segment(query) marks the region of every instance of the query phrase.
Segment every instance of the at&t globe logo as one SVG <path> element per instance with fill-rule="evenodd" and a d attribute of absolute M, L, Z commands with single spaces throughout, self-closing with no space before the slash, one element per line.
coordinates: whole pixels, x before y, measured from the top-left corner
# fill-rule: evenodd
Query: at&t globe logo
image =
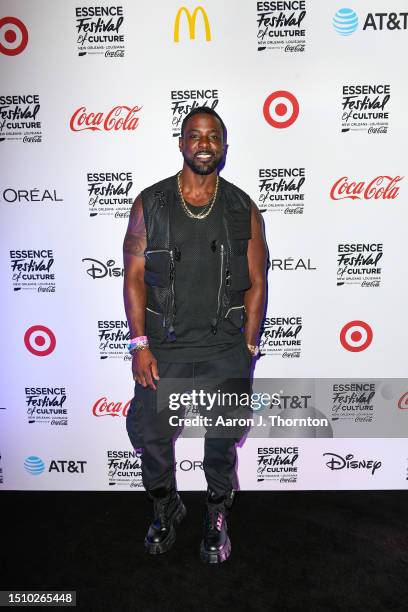
<path fill-rule="evenodd" d="M 349 8 L 340 8 L 336 13 L 333 19 L 333 26 L 336 31 L 343 36 L 348 36 L 352 34 L 357 30 L 358 26 L 358 17 L 356 13 L 353 9 Z"/>
<path fill-rule="evenodd" d="M 34 456 L 30 456 L 25 459 L 24 463 L 24 467 L 28 473 L 35 476 L 40 474 L 45 470 L 45 465 L 41 458 Z"/>

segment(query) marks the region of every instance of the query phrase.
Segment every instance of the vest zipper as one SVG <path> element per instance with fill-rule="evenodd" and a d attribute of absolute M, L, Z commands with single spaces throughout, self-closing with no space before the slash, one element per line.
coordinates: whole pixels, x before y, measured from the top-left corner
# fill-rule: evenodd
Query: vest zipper
<path fill-rule="evenodd" d="M 146 310 L 154 314 L 158 315 L 162 314 L 148 307 L 146 307 Z"/>
<path fill-rule="evenodd" d="M 169 251 L 171 263 L 170 274 L 171 287 L 170 292 L 170 308 L 168 334 L 168 340 L 171 342 L 176 340 L 173 323 L 174 323 L 175 313 L 175 287 L 174 289 L 175 281 L 175 275 L 174 254 L 173 249 Z"/>
<path fill-rule="evenodd" d="M 163 252 L 170 253 L 172 252 L 167 249 L 155 249 L 151 250 L 145 251 L 145 255 L 149 254 L 150 253 L 154 253 Z"/>
<path fill-rule="evenodd" d="M 174 279 L 175 275 L 174 256 L 173 250 L 163 249 L 153 249 L 145 251 L 145 256 L 152 253 L 159 253 L 161 252 L 169 254 L 171 263 L 170 270 L 170 277 L 171 285 L 170 294 L 171 306 L 169 318 L 169 327 L 168 334 L 175 339 L 173 323 L 174 317 L 175 302 L 174 295 Z M 162 326 L 165 328 L 167 323 L 166 318 L 166 313 L 163 313 L 163 322 Z M 149 308 L 145 308 L 156 314 L 161 314 L 156 312 Z"/>
<path fill-rule="evenodd" d="M 234 306 L 229 308 L 225 316 L 226 319 L 228 315 L 231 310 L 236 309 L 240 309 L 244 308 L 245 310 L 245 305 L 242 305 L 238 306 Z"/>
<path fill-rule="evenodd" d="M 218 293 L 217 302 L 217 310 L 216 317 L 213 319 L 211 327 L 212 333 L 215 335 L 217 332 L 218 323 L 221 303 L 221 295 L 223 286 L 224 266 L 224 246 L 222 243 L 220 246 L 221 255 L 220 278 Z"/>

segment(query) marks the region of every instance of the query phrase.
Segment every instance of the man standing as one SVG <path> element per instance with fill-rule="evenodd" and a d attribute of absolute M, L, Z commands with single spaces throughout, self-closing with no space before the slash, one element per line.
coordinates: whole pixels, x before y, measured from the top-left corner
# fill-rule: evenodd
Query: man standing
<path fill-rule="evenodd" d="M 166 552 L 175 541 L 175 527 L 184 517 L 186 510 L 177 492 L 174 471 L 174 431 L 169 424 L 168 394 L 162 391 L 187 380 L 194 386 L 217 380 L 215 387 L 227 392 L 250 391 L 250 373 L 252 358 L 258 354 L 258 337 L 265 306 L 266 266 L 266 248 L 260 212 L 246 193 L 219 176 L 217 170 L 226 152 L 226 128 L 218 114 L 207 106 L 191 110 L 182 123 L 179 147 L 185 161 L 181 172 L 142 191 L 133 204 L 124 243 L 124 301 L 130 332 L 129 350 L 133 353 L 132 368 L 135 381 L 135 394 L 127 418 L 127 431 L 134 448 L 142 448 L 142 477 L 144 486 L 154 503 L 154 519 L 145 538 L 146 549 L 153 554 Z M 226 434 L 209 425 L 206 432 L 203 467 L 208 486 L 201 557 L 205 562 L 218 563 L 227 559 L 231 549 L 225 518 L 237 487 L 235 443 L 241 438 L 245 428 Z M 223 414 L 223 406 L 215 406 L 213 413 Z"/>

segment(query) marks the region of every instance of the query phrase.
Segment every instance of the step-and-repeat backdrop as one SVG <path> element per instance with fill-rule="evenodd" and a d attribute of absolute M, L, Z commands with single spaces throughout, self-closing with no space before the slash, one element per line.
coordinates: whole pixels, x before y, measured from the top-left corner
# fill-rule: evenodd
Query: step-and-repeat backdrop
<path fill-rule="evenodd" d="M 0 12 L 0 175 L 2 316 L 1 321 L 2 383 L 0 389 L 0 486 L 4 489 L 140 489 L 140 455 L 131 448 L 124 424 L 134 388 L 126 346 L 129 336 L 122 298 L 123 269 L 122 244 L 132 201 L 143 188 L 178 171 L 183 163 L 177 147 L 181 121 L 191 109 L 202 104 L 217 110 L 227 124 L 229 149 L 222 175 L 248 192 L 263 213 L 270 256 L 268 304 L 261 340 L 262 355 L 255 367 L 254 391 L 275 390 L 280 399 L 254 408 L 254 427 L 239 448 L 239 476 L 242 489 L 345 489 L 406 488 L 408 480 L 407 281 L 407 91 L 408 11 L 405 1 L 370 0 L 351 3 L 311 0 L 177 2 L 173 0 L 105 1 L 2 0 Z M 203 441 L 186 431 L 176 444 L 179 489 L 204 489 L 202 464 Z"/>

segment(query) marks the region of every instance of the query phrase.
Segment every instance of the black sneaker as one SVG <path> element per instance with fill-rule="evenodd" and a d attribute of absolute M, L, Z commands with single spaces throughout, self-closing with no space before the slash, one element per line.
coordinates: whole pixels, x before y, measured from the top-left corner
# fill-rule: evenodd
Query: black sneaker
<path fill-rule="evenodd" d="M 231 543 L 228 535 L 226 517 L 228 510 L 231 506 L 233 495 L 232 493 L 217 498 L 213 492 L 209 489 L 207 497 L 206 509 L 204 521 L 204 531 L 200 549 L 200 553 L 201 559 L 205 562 L 213 564 L 223 562 L 228 559 L 231 552 Z"/>
<path fill-rule="evenodd" d="M 174 490 L 164 496 L 160 497 L 151 493 L 154 505 L 154 519 L 149 528 L 144 543 L 147 550 L 150 554 L 160 554 L 168 551 L 175 542 L 176 536 L 175 525 L 179 524 L 186 514 L 186 509 L 177 492 Z"/>

